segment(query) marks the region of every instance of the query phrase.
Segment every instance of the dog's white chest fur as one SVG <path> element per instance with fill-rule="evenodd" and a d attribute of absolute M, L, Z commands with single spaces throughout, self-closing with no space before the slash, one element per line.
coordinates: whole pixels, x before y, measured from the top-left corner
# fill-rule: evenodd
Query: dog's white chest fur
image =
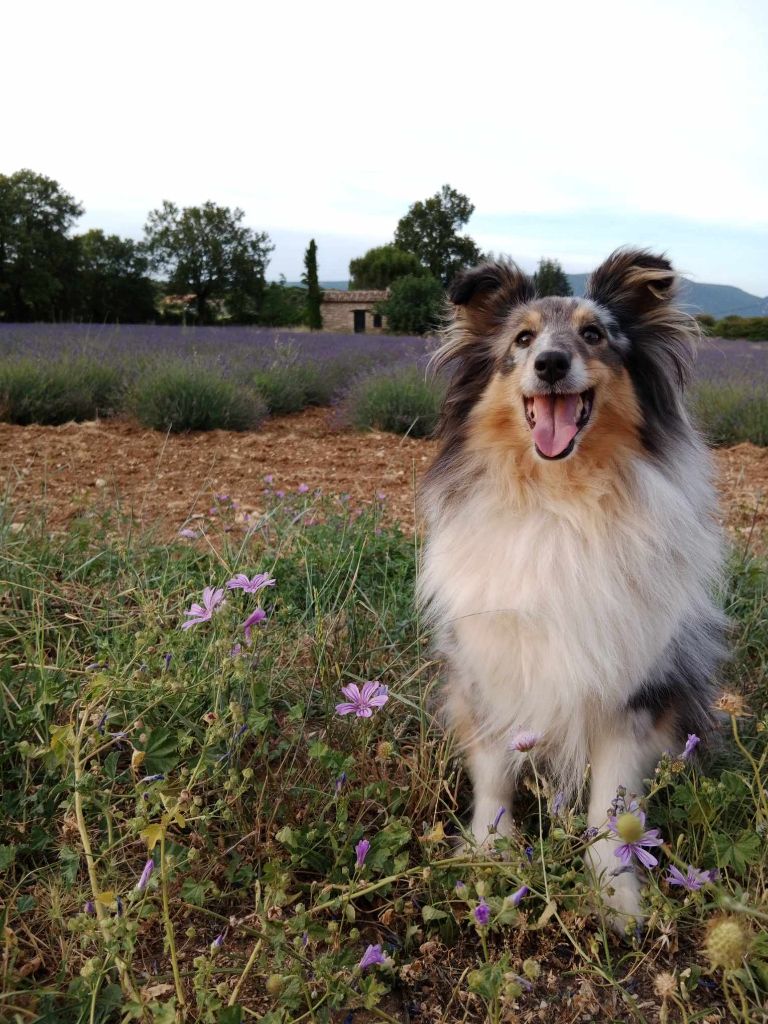
<path fill-rule="evenodd" d="M 665 652 L 687 614 L 709 601 L 708 589 L 718 557 L 717 545 L 697 509 L 700 487 L 686 494 L 686 481 L 674 482 L 640 460 L 633 469 L 629 500 L 619 502 L 595 495 L 592 500 L 551 502 L 523 513 L 507 510 L 489 488 L 480 487 L 454 514 L 441 516 L 428 535 L 420 583 L 422 596 L 430 605 L 441 648 L 451 664 L 451 687 L 459 686 L 482 731 L 531 730 L 546 737 L 556 760 L 572 761 L 588 737 L 594 714 L 619 710 Z"/>

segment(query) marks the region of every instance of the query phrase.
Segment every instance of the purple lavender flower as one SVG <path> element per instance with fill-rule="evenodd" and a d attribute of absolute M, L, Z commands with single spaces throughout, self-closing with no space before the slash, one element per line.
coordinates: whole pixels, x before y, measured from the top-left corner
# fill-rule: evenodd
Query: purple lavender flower
<path fill-rule="evenodd" d="M 714 881 L 717 874 L 716 868 L 714 872 L 715 878 L 712 870 L 702 870 L 689 865 L 684 875 L 676 866 L 671 865 L 667 877 L 668 883 L 672 886 L 678 886 L 682 887 L 688 891 L 695 891 L 699 890 L 704 886 Z"/>
<path fill-rule="evenodd" d="M 269 485 L 271 485 L 274 479 L 273 474 L 268 474 L 263 477 L 264 482 Z"/>
<path fill-rule="evenodd" d="M 681 756 L 684 759 L 688 759 L 699 744 L 700 742 L 700 737 L 695 734 L 688 734 L 686 744 Z"/>
<path fill-rule="evenodd" d="M 336 705 L 335 710 L 340 715 L 354 714 L 358 717 L 370 718 L 374 709 L 382 707 L 388 700 L 388 688 L 377 681 L 368 681 L 363 684 L 362 690 L 353 682 L 341 687 L 342 693 L 348 698 L 348 702 L 344 702 Z"/>
<path fill-rule="evenodd" d="M 254 626 L 265 621 L 267 617 L 263 609 L 257 607 L 246 620 L 243 624 L 242 628 L 243 628 L 246 643 L 250 644 L 251 638 L 251 631 Z"/>
<path fill-rule="evenodd" d="M 489 905 L 482 899 L 474 909 L 473 915 L 477 924 L 482 927 L 487 926 L 490 920 L 491 912 Z"/>
<path fill-rule="evenodd" d="M 530 731 L 519 731 L 512 736 L 509 742 L 509 749 L 521 752 L 526 752 L 534 748 L 541 738 L 540 734 Z"/>
<path fill-rule="evenodd" d="M 241 573 L 227 581 L 226 587 L 231 590 L 240 589 L 247 593 L 255 593 L 267 586 L 271 587 L 275 585 L 275 579 L 268 573 L 255 574 L 250 580 L 247 575 Z"/>
<path fill-rule="evenodd" d="M 610 829 L 624 841 L 615 851 L 615 856 L 618 857 L 624 867 L 631 867 L 633 856 L 648 869 L 658 865 L 658 859 L 646 851 L 648 847 L 662 846 L 662 841 L 658 829 L 645 830 L 646 815 L 636 802 L 632 802 L 627 810 L 618 816 L 614 815 L 609 820 Z"/>
<path fill-rule="evenodd" d="M 517 907 L 523 899 L 529 894 L 530 890 L 528 886 L 523 885 L 510 896 L 507 898 L 509 902 L 513 907 Z"/>
<path fill-rule="evenodd" d="M 178 536 L 185 539 L 195 540 L 200 536 L 199 532 L 193 529 L 189 528 L 184 528 L 178 531 Z"/>
<path fill-rule="evenodd" d="M 370 848 L 370 842 L 366 839 L 362 838 L 355 846 L 356 858 L 355 867 L 360 870 L 364 864 Z"/>
<path fill-rule="evenodd" d="M 377 964 L 385 964 L 388 960 L 383 954 L 380 943 L 375 945 L 368 945 L 358 965 L 359 969 L 362 971 L 371 966 Z"/>
<path fill-rule="evenodd" d="M 216 610 L 223 602 L 224 596 L 224 592 L 223 588 L 215 589 L 212 587 L 205 587 L 203 594 L 203 606 L 197 603 L 193 603 L 188 611 L 183 613 L 191 618 L 182 624 L 181 628 L 186 630 L 197 624 L 210 620 L 213 614 Z"/>
<path fill-rule="evenodd" d="M 141 891 L 145 889 L 154 870 L 154 861 L 151 857 L 146 863 L 139 879 L 136 885 L 136 890 Z"/>
<path fill-rule="evenodd" d="M 301 483 L 296 490 L 300 494 L 306 494 L 309 490 L 309 486 L 305 483 Z"/>
<path fill-rule="evenodd" d="M 275 492 L 277 499 L 281 499 L 285 497 L 285 491 L 283 490 L 278 490 Z"/>

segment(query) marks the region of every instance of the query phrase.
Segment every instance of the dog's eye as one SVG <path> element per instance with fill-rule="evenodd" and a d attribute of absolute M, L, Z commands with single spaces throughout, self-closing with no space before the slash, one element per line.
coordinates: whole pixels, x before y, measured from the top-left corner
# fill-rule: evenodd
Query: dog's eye
<path fill-rule="evenodd" d="M 521 347 L 526 347 L 530 344 L 534 337 L 534 333 L 529 330 L 523 330 L 515 337 L 515 344 Z"/>
<path fill-rule="evenodd" d="M 585 341 L 591 344 L 597 344 L 602 338 L 602 333 L 596 326 L 592 325 L 584 328 L 581 333 Z"/>

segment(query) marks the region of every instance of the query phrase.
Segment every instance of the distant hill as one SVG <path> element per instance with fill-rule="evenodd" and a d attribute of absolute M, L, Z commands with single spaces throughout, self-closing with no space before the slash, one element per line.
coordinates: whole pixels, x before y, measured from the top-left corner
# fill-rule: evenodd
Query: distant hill
<path fill-rule="evenodd" d="M 731 286 L 696 282 L 685 279 L 681 293 L 681 303 L 692 313 L 706 313 L 718 318 L 734 315 L 747 317 L 768 315 L 768 296 L 761 298 L 736 287 Z M 588 274 L 567 274 L 574 295 L 583 297 Z M 349 281 L 321 281 L 321 288 L 329 289 L 348 290 Z M 289 286 L 302 287 L 301 282 L 286 282 Z"/>
<path fill-rule="evenodd" d="M 758 297 L 732 286 L 694 282 L 685 278 L 681 291 L 680 301 L 690 313 L 707 313 L 718 318 L 734 315 L 747 317 L 768 315 L 768 297 L 762 298 Z M 588 274 L 568 274 L 568 279 L 575 296 L 583 296 Z"/>

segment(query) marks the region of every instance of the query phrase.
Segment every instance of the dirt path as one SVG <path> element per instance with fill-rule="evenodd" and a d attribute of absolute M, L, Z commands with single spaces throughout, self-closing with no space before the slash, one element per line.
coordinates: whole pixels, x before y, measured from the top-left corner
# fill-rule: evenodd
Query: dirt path
<path fill-rule="evenodd" d="M 258 433 L 215 432 L 165 436 L 123 419 L 52 427 L 0 425 L 0 483 L 10 499 L 16 521 L 21 524 L 32 507 L 45 505 L 52 530 L 62 529 L 74 515 L 118 505 L 142 523 L 159 525 L 165 535 L 172 536 L 193 517 L 206 517 L 217 492 L 238 499 L 242 510 L 252 512 L 260 509 L 267 475 L 276 490 L 294 491 L 303 485 L 330 494 L 348 493 L 353 507 L 368 503 L 383 493 L 387 519 L 414 527 L 414 486 L 431 460 L 435 443 L 375 432 L 363 433 L 337 430 L 329 410 L 311 409 L 297 415 L 269 420 Z M 740 542 L 762 552 L 768 551 L 768 450 L 745 444 L 716 452 L 725 521 Z"/>

